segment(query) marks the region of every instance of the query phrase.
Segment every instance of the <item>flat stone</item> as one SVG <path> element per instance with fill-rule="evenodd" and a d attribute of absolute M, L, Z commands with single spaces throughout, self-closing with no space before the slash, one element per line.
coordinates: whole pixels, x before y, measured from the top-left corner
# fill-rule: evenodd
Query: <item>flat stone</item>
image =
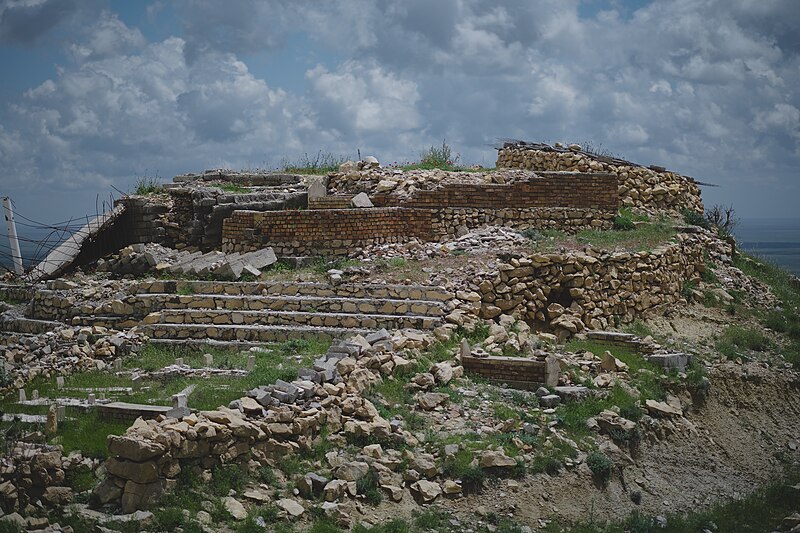
<path fill-rule="evenodd" d="M 231 517 L 238 521 L 244 521 L 247 517 L 247 512 L 245 508 L 241 502 L 232 497 L 223 497 L 222 502 L 224 507 Z"/>
<path fill-rule="evenodd" d="M 277 506 L 287 512 L 287 514 L 295 518 L 301 516 L 305 511 L 304 507 L 296 501 L 288 498 L 277 500 L 276 504 Z"/>

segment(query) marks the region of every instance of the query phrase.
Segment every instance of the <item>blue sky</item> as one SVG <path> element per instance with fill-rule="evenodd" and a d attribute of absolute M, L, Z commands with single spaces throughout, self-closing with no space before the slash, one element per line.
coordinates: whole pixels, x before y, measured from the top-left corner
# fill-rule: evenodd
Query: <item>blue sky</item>
<path fill-rule="evenodd" d="M 661 165 L 720 186 L 703 190 L 706 204 L 732 203 L 741 216 L 796 216 L 800 190 L 800 4 L 795 0 L 405 0 L 340 0 L 324 2 L 313 0 L 197 0 L 134 2 L 119 0 L 0 0 L 0 166 L 0 195 L 12 195 L 21 214 L 50 223 L 95 212 L 97 202 L 131 189 L 138 177 L 157 174 L 166 180 L 179 173 L 219 167 L 271 167 L 320 150 L 346 156 L 373 154 L 384 162 L 414 160 L 423 149 L 446 138 L 464 163 L 494 164 L 493 145 L 499 138 L 590 143 L 637 162 Z"/>

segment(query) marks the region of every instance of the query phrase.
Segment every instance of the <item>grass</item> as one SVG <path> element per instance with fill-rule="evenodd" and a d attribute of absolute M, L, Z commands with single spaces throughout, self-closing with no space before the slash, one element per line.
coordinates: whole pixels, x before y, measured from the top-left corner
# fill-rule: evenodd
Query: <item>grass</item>
<path fill-rule="evenodd" d="M 800 366 L 800 285 L 793 281 L 794 277 L 786 270 L 765 260 L 739 253 L 734 258 L 734 266 L 738 267 L 746 274 L 761 281 L 769 286 L 781 303 L 782 310 L 771 310 L 761 316 L 762 323 L 774 331 L 785 334 L 788 338 L 788 344 L 780 350 L 786 361 L 793 364 L 796 368 Z"/>
<path fill-rule="evenodd" d="M 138 179 L 135 185 L 134 194 L 143 196 L 162 193 L 164 189 L 160 178 L 157 174 L 156 176 L 143 176 Z"/>
<path fill-rule="evenodd" d="M 749 358 L 750 352 L 763 352 L 769 349 L 773 343 L 762 333 L 754 328 L 737 326 L 733 325 L 726 328 L 722 333 L 716 343 L 716 347 L 717 351 L 729 359 L 744 358 Z"/>
<path fill-rule="evenodd" d="M 284 172 L 299 174 L 322 175 L 338 171 L 340 165 L 345 162 L 347 158 L 328 152 L 319 151 L 316 155 L 310 157 L 308 153 L 305 153 L 294 162 L 285 161 L 282 165 Z"/>
<path fill-rule="evenodd" d="M 606 486 L 610 480 L 613 468 L 613 461 L 603 453 L 594 451 L 587 456 L 586 463 L 592 472 L 594 477 L 604 486 Z"/>
<path fill-rule="evenodd" d="M 325 352 L 329 346 L 328 342 L 302 340 L 293 340 L 274 345 L 271 352 L 257 352 L 255 369 L 244 376 L 176 377 L 162 380 L 146 379 L 141 383 L 141 389 L 130 392 L 106 391 L 107 397 L 133 403 L 170 405 L 172 396 L 190 385 L 196 385 L 189 399 L 190 407 L 201 410 L 211 410 L 243 396 L 250 389 L 282 379 L 289 381 L 294 380 L 301 365 L 308 365 L 316 356 Z M 123 434 L 130 424 L 103 420 L 96 411 L 82 412 L 72 407 L 66 407 L 67 419 L 59 424 L 59 431 L 50 441 L 62 445 L 67 453 L 78 450 L 89 456 L 101 458 L 107 456 L 106 439 L 109 434 Z M 91 391 L 114 388 L 130 388 L 132 384 L 129 376 L 119 376 L 110 372 L 94 371 L 66 376 L 64 390 L 57 389 L 55 379 L 35 378 L 26 389 L 29 395 L 32 390 L 38 390 L 41 398 L 69 397 L 86 398 Z M 139 353 L 124 359 L 123 369 L 138 368 L 147 371 L 155 371 L 174 363 L 176 358 L 182 357 L 185 364 L 195 368 L 203 367 L 203 352 L 172 346 L 145 345 Z M 249 352 L 241 353 L 216 349 L 207 349 L 214 357 L 214 366 L 218 368 L 245 368 Z M 0 412 L 34 414 L 46 414 L 48 406 L 17 406 L 17 394 L 15 390 L 0 400 Z M 13 423 L 2 423 L 0 428 L 3 432 L 13 428 Z"/>
<path fill-rule="evenodd" d="M 661 244 L 668 242 L 677 234 L 671 221 L 665 218 L 661 218 L 657 220 L 639 225 L 633 229 L 591 230 L 583 230 L 577 233 L 576 239 L 579 243 L 591 245 L 598 248 L 613 249 L 621 249 L 633 251 L 651 250 Z"/>

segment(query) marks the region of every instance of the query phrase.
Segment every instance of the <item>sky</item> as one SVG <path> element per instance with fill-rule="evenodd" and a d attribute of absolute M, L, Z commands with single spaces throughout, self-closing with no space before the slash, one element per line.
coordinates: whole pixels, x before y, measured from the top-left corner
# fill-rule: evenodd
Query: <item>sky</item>
<path fill-rule="evenodd" d="M 705 204 L 732 204 L 741 217 L 800 217 L 800 0 L 777 0 L 225 0 L 130 1 L 126 0 L 0 0 L 0 196 L 12 196 L 18 213 L 49 224 L 94 213 L 146 175 L 169 180 L 178 174 L 222 167 L 238 169 L 275 168 L 306 154 L 375 155 L 382 163 L 413 161 L 428 147 L 446 140 L 464 164 L 495 165 L 497 139 L 586 143 L 644 165 L 656 164 L 718 186 L 703 188 Z"/>

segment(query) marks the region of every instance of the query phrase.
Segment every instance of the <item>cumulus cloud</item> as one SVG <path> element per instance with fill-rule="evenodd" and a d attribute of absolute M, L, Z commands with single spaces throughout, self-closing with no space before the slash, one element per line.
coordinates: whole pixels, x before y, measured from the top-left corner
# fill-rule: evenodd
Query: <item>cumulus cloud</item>
<path fill-rule="evenodd" d="M 429 1 L 291 0 L 215 2 L 211 0 L 185 0 L 175 5 L 181 36 L 149 43 L 140 31 L 107 12 L 85 28 L 76 29 L 68 50 L 71 63 L 61 65 L 57 76 L 32 87 L 9 105 L 0 135 L 0 162 L 29 184 L 65 176 L 77 183 L 100 183 L 148 167 L 176 173 L 212 164 L 247 166 L 320 149 L 352 153 L 359 146 L 389 160 L 414 158 L 422 148 L 446 138 L 467 162 L 493 163 L 492 142 L 501 137 L 551 141 L 591 141 L 638 162 L 664 165 L 714 183 L 754 183 L 752 176 L 770 174 L 778 185 L 794 183 L 800 156 L 800 44 L 795 34 L 800 18 L 795 0 L 680 0 L 649 3 L 635 10 L 619 2 L 589 18 L 580 17 L 581 0 L 455 0 Z M 25 0 L 0 4 L 0 41 L 31 42 L 72 15 L 76 5 L 67 0 Z M 305 88 L 281 89 L 281 70 L 270 70 L 267 81 L 252 68 L 251 57 L 274 57 L 298 31 L 306 34 L 311 47 L 326 58 L 305 73 Z M 153 18 L 165 3 L 153 2 L 146 12 Z M 776 191 L 777 202 L 788 201 Z"/>

